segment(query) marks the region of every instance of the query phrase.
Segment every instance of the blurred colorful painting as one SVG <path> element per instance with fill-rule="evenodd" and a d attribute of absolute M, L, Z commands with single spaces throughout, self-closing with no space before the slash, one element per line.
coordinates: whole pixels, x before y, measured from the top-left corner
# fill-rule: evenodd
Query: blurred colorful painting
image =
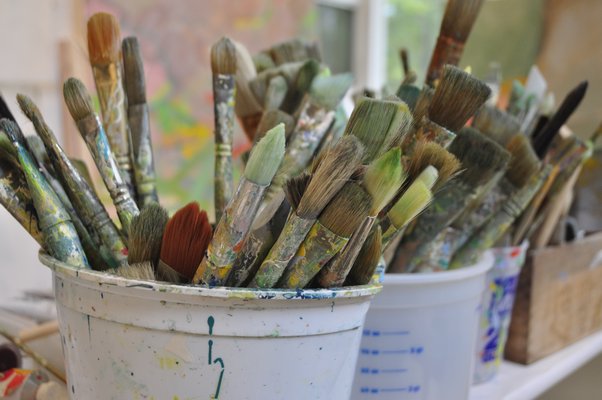
<path fill-rule="evenodd" d="M 98 11 L 110 12 L 119 19 L 123 36 L 136 35 L 141 43 L 147 83 L 147 94 L 151 109 L 153 143 L 159 182 L 159 193 L 163 204 L 172 209 L 194 200 L 199 201 L 202 207 L 213 213 L 213 116 L 210 59 L 210 46 L 222 36 L 226 35 L 246 45 L 252 54 L 280 41 L 296 36 L 314 39 L 315 9 L 312 0 L 140 0 L 89 0 L 86 4 L 87 17 Z M 250 146 L 238 125 L 234 149 L 239 176 L 242 166 L 238 157 Z"/>

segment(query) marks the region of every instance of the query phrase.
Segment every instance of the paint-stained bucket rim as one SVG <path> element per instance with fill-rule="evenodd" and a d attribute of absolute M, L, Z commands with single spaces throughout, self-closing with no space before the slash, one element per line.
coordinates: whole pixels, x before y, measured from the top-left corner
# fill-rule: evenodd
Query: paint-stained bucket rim
<path fill-rule="evenodd" d="M 494 266 L 494 257 L 491 251 L 487 250 L 483 254 L 475 264 L 458 269 L 425 273 L 384 273 L 383 284 L 387 286 L 415 284 L 436 284 L 469 279 L 484 274 Z"/>
<path fill-rule="evenodd" d="M 373 296 L 382 290 L 382 284 L 374 284 L 326 289 L 266 289 L 219 287 L 211 287 L 196 285 L 171 284 L 166 282 L 137 280 L 120 277 L 109 273 L 87 269 L 77 269 L 54 258 L 41 251 L 37 254 L 41 262 L 57 274 L 96 284 L 120 287 L 136 290 L 148 291 L 219 298 L 226 298 L 239 297 L 247 299 L 266 300 L 318 300 L 338 298 L 353 298 Z"/>

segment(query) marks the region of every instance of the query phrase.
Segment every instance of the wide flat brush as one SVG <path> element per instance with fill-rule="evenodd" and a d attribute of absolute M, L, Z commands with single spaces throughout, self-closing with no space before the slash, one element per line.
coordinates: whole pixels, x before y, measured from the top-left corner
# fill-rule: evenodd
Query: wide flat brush
<path fill-rule="evenodd" d="M 156 186 L 156 177 L 150 128 L 150 114 L 146 96 L 146 87 L 143 64 L 137 37 L 129 37 L 124 39 L 122 44 L 124 65 L 124 79 L 127 98 L 127 109 L 128 123 L 131 135 L 132 158 L 137 205 L 141 208 L 151 203 L 159 202 Z"/>
<path fill-rule="evenodd" d="M 10 120 L 2 119 L 0 123 L 0 130 L 4 131 L 15 147 L 18 159 L 28 184 L 33 202 L 37 212 L 40 228 L 44 235 L 45 248 L 55 258 L 75 268 L 89 268 L 89 264 L 75 229 L 67 213 L 64 209 L 60 200 L 44 177 L 38 170 L 31 156 L 24 146 L 25 140 L 18 126 Z"/>
<path fill-rule="evenodd" d="M 303 193 L 299 200 L 295 200 L 295 193 L 292 189 L 299 186 L 296 181 L 289 185 L 289 196 L 291 201 L 298 204 L 291 213 L 279 237 L 270 250 L 250 285 L 252 287 L 270 288 L 276 284 L 324 207 L 328 204 L 349 178 L 354 171 L 361 163 L 363 152 L 363 147 L 357 138 L 353 136 L 347 136 L 342 139 L 322 155 L 309 182 L 303 182 Z"/>
<path fill-rule="evenodd" d="M 518 120 L 511 115 L 493 106 L 485 105 L 477 112 L 472 122 L 472 126 L 498 143 L 504 146 L 506 146 L 513 136 L 520 133 L 520 125 Z"/>
<path fill-rule="evenodd" d="M 88 20 L 87 27 L 88 52 L 100 104 L 103 124 L 122 177 L 132 198 L 136 198 L 133 183 L 133 171 L 131 159 L 131 141 L 126 114 L 126 98 L 123 86 L 120 27 L 114 16 L 107 13 L 96 13 Z"/>
<path fill-rule="evenodd" d="M 367 167 L 362 180 L 362 186 L 370 196 L 371 203 L 367 217 L 353 234 L 349 241 L 341 251 L 320 271 L 316 277 L 315 283 L 322 287 L 332 287 L 341 286 L 344 282 L 372 228 L 376 222 L 378 215 L 382 209 L 397 193 L 407 177 L 401 165 L 401 148 L 393 148 L 378 158 Z"/>
<path fill-rule="evenodd" d="M 211 286 L 224 284 L 230 275 L 234 262 L 242 249 L 258 210 L 266 189 L 270 184 L 284 156 L 285 143 L 284 126 L 280 124 L 271 130 L 254 146 L 244 171 L 244 175 L 234 196 L 226 208 L 222 217 L 216 226 L 214 235 L 209 245 L 204 259 L 198 267 L 192 282 L 196 284 L 203 282 Z"/>
<path fill-rule="evenodd" d="M 107 188 L 115 206 L 124 231 L 127 232 L 132 218 L 139 213 L 139 209 L 131 196 L 126 183 L 121 174 L 100 120 L 94 111 L 89 94 L 82 82 L 74 78 L 69 78 L 65 83 L 63 89 L 65 102 L 96 164 L 104 183 Z"/>
<path fill-rule="evenodd" d="M 310 230 L 276 286 L 282 288 L 305 288 L 309 283 L 319 272 L 322 267 L 344 247 L 352 235 L 368 215 L 371 201 L 369 194 L 357 182 L 347 182 L 324 210 Z"/>
<path fill-rule="evenodd" d="M 108 266 L 115 267 L 126 260 L 127 249 L 120 236 L 119 232 L 113 223 L 97 195 L 70 160 L 65 153 L 37 107 L 29 97 L 22 95 L 18 95 L 17 99 L 22 110 L 33 124 L 46 149 L 46 153 L 62 186 L 85 228 L 93 237 L 97 236 L 99 240 L 98 245 L 102 254 L 110 253 L 111 259 L 107 260 Z"/>
<path fill-rule="evenodd" d="M 235 89 L 236 57 L 236 50 L 234 44 L 227 38 L 222 38 L 211 47 L 211 61 L 214 108 L 215 165 L 214 174 L 214 202 L 216 217 L 216 222 L 220 220 L 223 210 L 229 202 L 233 194 L 232 157 L 232 146 L 234 134 L 234 111 Z"/>
<path fill-rule="evenodd" d="M 169 219 L 164 228 L 156 274 L 157 279 L 175 283 L 190 283 L 198 266 L 202 259 L 212 237 L 212 229 L 205 211 L 200 210 L 198 203 L 193 202 L 180 209 Z"/>
<path fill-rule="evenodd" d="M 483 2 L 483 0 L 449 0 L 443 16 L 439 34 L 431 59 L 427 72 L 426 83 L 431 86 L 434 86 L 440 75 L 445 64 L 458 65 L 463 52 L 465 42 L 468 38 Z"/>

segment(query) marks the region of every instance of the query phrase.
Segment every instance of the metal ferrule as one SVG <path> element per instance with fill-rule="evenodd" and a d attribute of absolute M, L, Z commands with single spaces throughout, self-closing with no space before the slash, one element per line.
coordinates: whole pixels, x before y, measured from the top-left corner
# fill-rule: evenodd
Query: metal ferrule
<path fill-rule="evenodd" d="M 321 268 L 337 254 L 349 240 L 349 238 L 341 237 L 322 225 L 318 219 L 314 224 L 299 248 L 297 252 L 278 283 L 278 287 L 285 288 L 302 288 L 308 285 L 311 280 L 317 275 Z"/>
<path fill-rule="evenodd" d="M 325 267 L 321 269 L 316 279 L 319 286 L 324 287 L 335 287 L 342 286 L 354 263 L 376 220 L 376 216 L 368 216 L 362 223 L 353 234 L 350 239 L 341 252 L 338 253 Z"/>
<path fill-rule="evenodd" d="M 249 286 L 263 288 L 271 288 L 275 286 L 289 263 L 296 253 L 315 221 L 312 219 L 304 219 L 299 217 L 295 212 L 291 212 L 288 219 L 279 236 L 267 255 Z"/>
<path fill-rule="evenodd" d="M 131 105 L 128 106 L 128 118 L 132 141 L 134 178 L 134 182 L 136 187 L 137 201 L 140 208 L 152 202 L 158 202 L 158 197 L 156 189 L 156 177 L 150 130 L 150 122 L 149 109 L 147 103 Z"/>
<path fill-rule="evenodd" d="M 266 188 L 242 177 L 238 189 L 232 200 L 226 208 L 216 228 L 211 242 L 208 247 L 206 255 L 195 275 L 192 282 L 197 283 L 203 282 L 212 286 L 224 284 L 232 269 L 234 261 L 242 250 L 245 240 L 248 234 Z"/>

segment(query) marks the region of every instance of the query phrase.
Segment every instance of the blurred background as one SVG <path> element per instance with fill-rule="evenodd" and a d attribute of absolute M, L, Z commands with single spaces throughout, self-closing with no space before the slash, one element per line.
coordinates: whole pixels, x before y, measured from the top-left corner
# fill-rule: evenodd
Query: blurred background
<path fill-rule="evenodd" d="M 396 89 L 402 77 L 399 50 L 405 46 L 409 51 L 412 68 L 418 73 L 418 82 L 423 81 L 445 5 L 444 0 L 57 0 L 0 0 L 0 47 L 4 55 L 0 69 L 0 89 L 26 133 L 33 133 L 33 127 L 18 111 L 14 95 L 20 92 L 33 97 L 69 153 L 83 157 L 86 149 L 62 102 L 62 83 L 68 76 L 77 76 L 93 88 L 93 81 L 88 61 L 85 35 L 87 18 L 95 12 L 106 11 L 117 15 L 124 35 L 137 35 L 142 47 L 152 118 L 152 129 L 159 183 L 159 193 L 164 204 L 175 206 L 195 199 L 208 206 L 212 198 L 213 156 L 213 121 L 209 48 L 219 37 L 226 35 L 243 43 L 254 53 L 280 41 L 296 36 L 318 41 L 324 61 L 335 72 L 353 72 L 356 88 Z M 602 102 L 602 46 L 598 43 L 602 33 L 602 2 L 597 0 L 486 0 L 467 44 L 461 67 L 471 66 L 473 74 L 483 79 L 500 70 L 505 87 L 514 79 L 524 79 L 533 63 L 538 65 L 558 100 L 580 80 L 589 79 L 590 88 L 584 102 L 569 122 L 571 129 L 582 138 L 589 137 L 600 122 L 599 106 Z M 0 214 L 0 302 L 18 296 L 25 290 L 51 290 L 50 272 L 37 262 L 37 245 L 2 207 Z M 238 126 L 235 154 L 241 153 L 249 146 Z"/>

